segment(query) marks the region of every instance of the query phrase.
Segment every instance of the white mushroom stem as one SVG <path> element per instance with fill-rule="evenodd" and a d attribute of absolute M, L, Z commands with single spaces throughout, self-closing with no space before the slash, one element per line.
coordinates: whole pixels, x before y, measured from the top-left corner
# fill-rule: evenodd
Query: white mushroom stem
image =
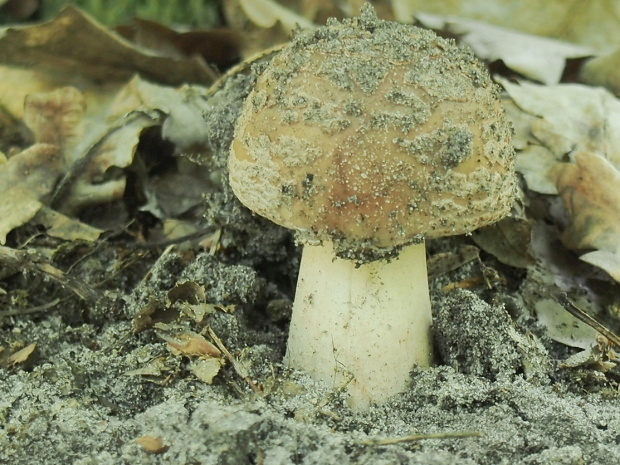
<path fill-rule="evenodd" d="M 431 314 L 426 267 L 425 245 L 421 243 L 405 247 L 397 258 L 389 262 L 382 260 L 356 267 L 352 261 L 335 258 L 331 244 L 304 247 L 296 293 L 285 361 L 289 366 L 305 371 L 315 379 L 328 383 L 332 388 L 347 387 L 351 408 L 362 409 L 373 403 L 381 403 L 391 396 L 405 390 L 410 380 L 410 372 L 415 365 L 428 366 L 432 361 Z"/>

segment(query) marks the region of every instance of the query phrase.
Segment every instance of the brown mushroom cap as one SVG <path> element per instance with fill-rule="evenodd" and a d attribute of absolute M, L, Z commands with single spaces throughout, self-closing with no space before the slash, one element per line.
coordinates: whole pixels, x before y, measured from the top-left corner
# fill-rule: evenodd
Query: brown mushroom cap
<path fill-rule="evenodd" d="M 390 256 L 402 246 L 433 237 L 467 233 L 508 215 L 516 187 L 510 126 L 498 99 L 498 89 L 472 53 L 423 29 L 377 19 L 371 9 L 366 9 L 361 18 L 328 23 L 325 27 L 299 34 L 294 41 L 275 57 L 259 77 L 238 121 L 229 163 L 231 185 L 239 200 L 253 211 L 280 225 L 297 230 L 302 242 L 332 240 L 339 256 L 364 260 Z"/>

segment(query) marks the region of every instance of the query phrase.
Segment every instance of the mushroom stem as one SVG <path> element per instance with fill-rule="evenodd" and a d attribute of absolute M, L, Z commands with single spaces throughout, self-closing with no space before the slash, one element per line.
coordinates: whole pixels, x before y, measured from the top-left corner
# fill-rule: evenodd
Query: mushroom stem
<path fill-rule="evenodd" d="M 320 246 L 308 245 L 304 247 L 296 293 L 285 361 L 290 366 L 304 371 L 335 388 L 344 386 L 352 376 L 352 380 L 347 386 L 351 408 L 362 409 L 373 403 L 380 403 L 395 394 L 405 390 L 410 380 L 410 372 L 415 365 L 429 366 L 432 360 L 432 347 L 430 330 L 432 321 L 426 269 L 425 243 L 411 245 L 403 248 L 397 259 L 375 261 L 356 268 L 353 261 L 336 258 L 331 244 L 325 243 Z"/>

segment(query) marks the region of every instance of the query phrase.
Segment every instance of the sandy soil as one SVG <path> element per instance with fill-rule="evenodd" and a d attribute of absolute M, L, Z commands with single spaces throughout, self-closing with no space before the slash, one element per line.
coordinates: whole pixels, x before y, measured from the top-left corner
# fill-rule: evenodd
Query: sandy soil
<path fill-rule="evenodd" d="M 91 303 L 27 270 L 4 277 L 1 310 L 20 309 L 20 294 L 32 311 L 6 315 L 0 320 L 0 344 L 14 350 L 36 342 L 36 353 L 22 362 L 6 363 L 0 369 L 0 464 L 261 464 L 410 464 L 509 465 L 588 464 L 611 465 L 620 463 L 620 372 L 615 368 L 605 373 L 593 367 L 563 368 L 559 362 L 576 351 L 547 338 L 524 294 L 544 293 L 546 287 L 535 267 L 519 269 L 503 265 L 487 253 L 452 270 L 436 268 L 431 279 L 438 362 L 434 368 L 414 371 L 412 387 L 388 403 L 362 412 L 352 412 L 347 406 L 343 386 L 321 386 L 281 365 L 300 252 L 289 232 L 250 214 L 234 199 L 223 176 L 221 186 L 206 195 L 205 219 L 211 231 L 221 231 L 215 253 L 175 248 L 137 246 L 131 242 L 112 239 L 99 246 L 77 242 L 54 254 L 54 264 L 95 287 L 100 297 Z M 201 161 L 221 173 L 240 103 L 249 86 L 248 77 L 236 77 L 215 97 L 205 125 L 212 135 L 211 157 Z M 166 338 L 198 334 L 213 342 L 215 334 L 231 355 L 211 383 L 206 358 L 170 349 Z M 460 237 L 428 243 L 429 256 L 456 255 L 465 246 L 473 246 L 471 238 Z"/>

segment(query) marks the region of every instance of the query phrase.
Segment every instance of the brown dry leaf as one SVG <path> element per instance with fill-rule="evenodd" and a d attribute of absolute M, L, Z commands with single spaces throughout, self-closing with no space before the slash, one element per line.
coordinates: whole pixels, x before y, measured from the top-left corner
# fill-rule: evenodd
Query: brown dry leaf
<path fill-rule="evenodd" d="M 133 440 L 137 444 L 146 452 L 154 454 L 161 454 L 167 451 L 171 447 L 165 444 L 163 438 L 160 436 L 145 435 Z"/>
<path fill-rule="evenodd" d="M 47 144 L 37 144 L 11 158 L 5 163 L 0 165 L 0 190 L 2 197 L 0 204 L 0 244 L 5 244 L 6 236 L 11 230 L 28 222 L 34 217 L 42 206 L 41 200 L 51 192 L 61 172 L 61 161 L 60 150 L 58 146 Z"/>
<path fill-rule="evenodd" d="M 535 263 L 531 250 L 530 244 L 531 240 L 531 231 L 533 222 L 525 218 L 509 217 L 497 223 L 477 230 L 471 234 L 475 243 L 486 252 L 494 256 L 501 262 L 510 266 L 521 268 L 527 268 Z"/>
<path fill-rule="evenodd" d="M 175 85 L 187 82 L 209 84 L 215 80 L 216 75 L 204 62 L 201 58 L 180 59 L 158 56 L 144 52 L 119 36 L 111 32 L 74 6 L 66 6 L 54 20 L 43 24 L 13 27 L 0 29 L 0 63 L 49 72 L 56 76 L 61 75 L 66 76 L 69 82 L 79 76 L 100 82 L 123 81 L 138 73 L 153 81 Z"/>
<path fill-rule="evenodd" d="M 241 38 L 237 32 L 229 29 L 196 30 L 185 32 L 179 32 L 160 23 L 140 18 L 134 18 L 131 24 L 117 27 L 116 31 L 122 36 L 143 49 L 150 50 L 159 55 L 166 56 L 176 59 L 190 58 L 194 56 L 200 56 L 208 63 L 215 66 L 219 69 L 225 69 L 237 62 L 240 56 Z"/>
<path fill-rule="evenodd" d="M 109 202 L 121 198 L 125 191 L 126 181 L 126 173 L 118 170 L 127 167 L 132 163 L 141 134 L 146 129 L 161 124 L 161 115 L 154 111 L 135 111 L 127 114 L 100 129 L 98 128 L 86 136 L 80 145 L 75 157 L 58 187 L 54 205 L 63 213 L 70 215 L 76 214 L 86 207 Z M 114 177 L 108 174 L 117 169 L 117 173 Z"/>
<path fill-rule="evenodd" d="M 576 250 L 595 249 L 595 253 L 586 254 L 586 261 L 604 269 L 617 281 L 620 282 L 620 172 L 605 158 L 593 152 L 578 152 L 574 158 L 576 163 L 560 163 L 551 172 L 562 200 L 570 216 L 571 224 L 564 232 L 562 237 L 563 241 L 568 247 Z"/>
<path fill-rule="evenodd" d="M 138 333 L 151 328 L 156 324 L 162 322 L 168 322 L 173 321 L 179 317 L 179 313 L 177 309 L 165 305 L 157 299 L 151 296 L 145 306 L 141 308 L 137 315 L 133 318 L 134 329 L 134 333 Z"/>
<path fill-rule="evenodd" d="M 126 179 L 106 179 L 106 174 L 110 167 L 125 167 L 131 164 L 140 133 L 144 127 L 153 126 L 157 121 L 144 114 L 132 114 L 121 120 L 117 127 L 112 126 L 104 129 L 103 135 L 99 137 L 98 126 L 86 135 L 83 130 L 84 96 L 80 91 L 72 87 L 65 87 L 46 93 L 35 94 L 27 97 L 24 112 L 24 120 L 35 136 L 36 144 L 11 158 L 5 163 L 0 164 L 0 190 L 3 194 L 3 201 L 0 205 L 0 243 L 4 243 L 7 233 L 33 219 L 42 206 L 54 203 L 61 206 L 64 212 L 75 213 L 85 206 L 110 201 L 123 195 Z M 100 234 L 91 228 L 74 222 L 71 233 L 66 230 L 69 225 L 65 220 L 63 228 L 74 238 L 90 240 Z M 43 223 L 52 223 L 59 228 L 61 220 L 60 216 L 43 215 L 40 219 Z M 55 196 L 52 200 L 50 195 L 54 191 Z M 85 234 L 78 237 L 80 231 Z"/>
<path fill-rule="evenodd" d="M 169 362 L 168 358 L 164 357 L 157 357 L 150 360 L 138 369 L 126 371 L 125 376 L 139 376 L 149 381 L 159 384 L 163 384 L 170 375 L 174 368 Z"/>
<path fill-rule="evenodd" d="M 205 302 L 206 296 L 205 288 L 197 283 L 190 281 L 182 283 L 177 283 L 173 289 L 168 292 L 167 297 L 170 304 L 173 304 L 179 301 L 191 304 L 197 304 Z"/>
<path fill-rule="evenodd" d="M 28 361 L 28 360 L 34 353 L 36 349 L 36 343 L 32 343 L 27 346 L 9 356 L 7 360 L 9 366 L 13 366 L 23 364 Z"/>
<path fill-rule="evenodd" d="M 190 357 L 218 358 L 222 355 L 219 349 L 199 334 L 191 332 L 186 332 L 172 337 L 159 332 L 158 335 L 167 342 L 171 350 L 174 355 L 182 355 Z"/>

